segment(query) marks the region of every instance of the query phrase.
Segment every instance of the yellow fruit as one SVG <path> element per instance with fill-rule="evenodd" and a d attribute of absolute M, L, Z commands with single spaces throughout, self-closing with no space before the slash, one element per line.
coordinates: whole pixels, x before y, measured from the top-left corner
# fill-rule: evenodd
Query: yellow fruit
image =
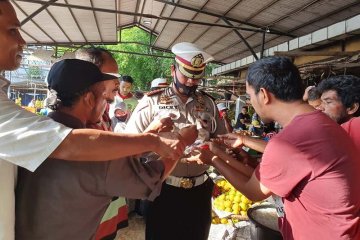
<path fill-rule="evenodd" d="M 229 192 L 229 195 L 236 195 L 236 190 L 235 189 L 231 189 Z"/>
<path fill-rule="evenodd" d="M 235 203 L 234 205 L 233 203 L 232 210 L 239 210 L 240 209 L 239 205 Z"/>
<path fill-rule="evenodd" d="M 225 194 L 223 194 L 219 196 L 218 199 L 221 200 L 225 200 Z"/>
<path fill-rule="evenodd" d="M 241 202 L 245 203 L 246 204 L 250 203 L 250 200 L 243 195 L 242 197 L 241 195 Z"/>
<path fill-rule="evenodd" d="M 240 209 L 239 208 L 237 209 L 233 209 L 232 213 L 237 215 L 240 214 Z"/>
<path fill-rule="evenodd" d="M 224 218 L 221 218 L 220 222 L 222 223 L 220 224 L 227 224 L 228 223 L 228 219 Z"/>
<path fill-rule="evenodd" d="M 220 218 L 216 216 L 216 217 L 213 218 L 212 221 L 213 224 L 219 224 L 220 222 Z"/>
<path fill-rule="evenodd" d="M 231 201 L 227 200 L 224 202 L 224 206 L 226 207 L 230 207 L 231 205 Z"/>
<path fill-rule="evenodd" d="M 240 211 L 240 215 L 243 216 L 247 216 L 247 212 L 245 211 Z"/>
<path fill-rule="evenodd" d="M 226 207 L 224 211 L 229 212 L 231 212 L 232 211 L 230 207 L 227 207 L 227 209 Z"/>
<path fill-rule="evenodd" d="M 244 211 L 248 210 L 247 209 L 247 204 L 246 204 L 243 202 L 242 202 L 239 204 L 241 209 Z"/>
<path fill-rule="evenodd" d="M 238 203 L 242 202 L 241 201 L 241 197 L 242 196 L 236 195 L 233 200 L 233 202 Z"/>

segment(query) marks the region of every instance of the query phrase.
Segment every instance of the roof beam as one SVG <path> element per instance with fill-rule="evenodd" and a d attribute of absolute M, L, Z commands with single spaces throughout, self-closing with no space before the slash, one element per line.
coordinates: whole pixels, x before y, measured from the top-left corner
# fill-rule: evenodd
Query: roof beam
<path fill-rule="evenodd" d="M 102 35 L 100 30 L 98 21 L 95 11 L 91 11 L 93 12 L 93 14 L 95 21 L 96 25 L 100 38 L 101 41 L 103 41 Z M 91 7 L 94 7 L 93 0 L 90 0 Z"/>
<path fill-rule="evenodd" d="M 282 17 L 274 21 L 270 24 L 268 26 L 274 25 L 276 23 L 280 21 L 279 19 L 283 20 L 284 19 L 305 9 L 311 6 L 320 0 L 313 0 L 313 1 L 296 9 L 290 13 L 285 17 Z M 275 4 L 278 0 L 274 0 L 249 17 L 245 20 L 247 21 L 251 20 L 254 17 L 261 13 L 261 12 Z M 218 54 L 218 53 L 228 49 L 236 45 L 237 44 L 241 43 L 240 41 L 235 43 L 230 46 L 226 47 L 226 48 L 219 51 L 215 54 L 214 55 Z M 246 40 L 255 35 L 255 33 L 252 34 L 246 38 Z M 265 49 L 265 42 L 262 42 L 262 45 Z M 255 48 L 259 46 L 260 45 L 255 45 L 257 46 L 252 48 Z M 232 57 L 236 54 L 234 54 L 230 56 Z M 289 33 L 292 32 L 291 30 Z M 291 35 L 294 36 L 295 38 L 295 35 Z M 275 36 L 273 39 L 276 38 Z M 223 58 L 221 61 L 224 60 Z M 264 35 L 263 38 L 264 40 Z"/>
<path fill-rule="evenodd" d="M 231 6 L 225 11 L 223 15 L 226 15 L 227 14 L 241 2 L 244 0 L 238 0 L 238 1 L 232 4 L 232 6 Z M 194 42 L 198 41 L 200 38 L 204 36 L 207 32 L 211 30 L 210 26 L 209 28 L 208 28 L 201 34 L 196 38 Z M 225 36 L 224 34 L 223 36 L 219 36 L 219 38 L 215 39 L 216 40 L 206 46 L 204 46 L 204 50 L 205 50 L 215 42 L 217 42 Z M 216 21 L 218 22 L 222 19 L 220 18 Z M 227 36 L 228 33 L 230 32 L 226 33 Z"/>
<path fill-rule="evenodd" d="M 172 2 L 173 1 L 160 0 L 156 0 L 154 1 L 160 2 L 189 10 L 194 11 L 198 13 L 202 13 L 208 15 L 216 17 L 223 19 L 226 19 L 230 21 L 246 25 L 252 27 L 261 29 L 264 27 L 254 24 L 246 22 L 248 21 L 243 21 L 236 19 L 224 16 L 219 14 L 213 13 L 200 9 L 198 9 L 187 6 Z M 270 32 L 268 33 L 273 34 L 289 36 L 289 34 L 287 33 L 272 29 L 269 29 Z M 291 37 L 296 37 L 292 35 L 291 35 Z"/>
<path fill-rule="evenodd" d="M 294 28 L 289 30 L 290 33 L 302 28 L 308 25 L 310 25 L 318 21 L 320 21 L 331 16 L 340 12 L 344 10 L 349 9 L 355 6 L 360 4 L 359 0 L 355 2 L 353 2 L 341 8 L 334 11 L 328 13 L 322 16 L 318 17 L 314 19 L 309 22 L 304 23 Z M 230 58 L 236 55 L 240 55 L 246 51 L 243 51 L 236 53 L 218 61 L 222 61 L 228 58 Z M 269 42 L 276 39 L 277 38 L 279 38 L 279 36 L 275 36 L 267 40 L 267 42 Z M 259 44 L 252 47 L 254 48 L 255 49 L 260 46 Z M 255 34 L 251 34 L 247 39 L 253 36 Z M 273 21 L 276 22 L 277 22 L 277 20 Z M 288 17 L 290 17 L 289 15 Z"/>
<path fill-rule="evenodd" d="M 191 21 L 178 18 L 173 18 L 167 17 L 157 16 L 150 14 L 144 14 L 124 11 L 120 11 L 109 9 L 90 7 L 78 5 L 70 4 L 54 3 L 50 3 L 50 5 L 55 6 L 62 7 L 66 7 L 70 9 L 79 9 L 92 11 L 96 11 L 110 13 L 114 13 L 126 15 L 136 16 L 140 16 L 148 18 L 158 19 L 179 22 L 188 23 L 200 25 L 222 27 L 232 29 L 237 29 L 245 31 L 256 32 L 263 32 L 263 30 L 262 29 L 250 28 L 234 26 L 230 26 L 221 24 L 212 23 L 196 21 Z M 34 3 L 41 4 L 45 4 L 47 3 L 37 0 L 17 0 L 17 1 Z M 64 1 L 67 2 L 66 0 Z"/>
<path fill-rule="evenodd" d="M 175 39 L 169 44 L 167 48 L 171 48 L 169 47 L 172 46 L 181 35 L 190 24 L 189 22 L 181 31 Z M 192 18 L 191 20 L 193 20 L 198 16 L 199 12 L 196 12 L 196 13 Z M 210 0 L 207 0 L 203 5 L 201 8 L 202 10 Z"/>
<path fill-rule="evenodd" d="M 61 26 L 55 18 L 47 8 L 46 11 L 53 20 L 58 27 L 69 41 L 71 42 L 71 41 L 70 37 L 69 37 Z"/>
<path fill-rule="evenodd" d="M 50 0 L 50 1 L 43 5 L 38 9 L 34 12 L 25 18 L 20 24 L 22 26 L 27 22 L 37 15 L 42 11 L 47 8 L 50 4 L 57 1 L 58 0 Z"/>
<path fill-rule="evenodd" d="M 67 7 L 70 12 L 70 13 L 74 20 L 77 27 L 78 27 L 79 31 L 81 34 L 85 42 L 88 42 L 86 37 L 85 36 L 85 35 L 80 26 L 73 12 L 71 7 L 69 6 L 67 5 L 69 5 L 67 1 L 68 0 L 64 0 L 66 4 L 62 4 L 66 6 L 63 7 Z"/>
<path fill-rule="evenodd" d="M 43 31 L 45 30 L 41 28 L 33 19 L 28 19 L 32 21 L 34 25 L 40 29 L 40 31 L 41 31 L 50 39 L 54 42 L 56 42 L 50 35 L 45 32 L 47 31 Z M 30 16 L 15 2 L 12 3 L 27 17 Z M 45 2 L 44 2 L 44 4 L 49 4 Z"/>
<path fill-rule="evenodd" d="M 281 52 L 278 51 L 274 52 L 274 55 L 281 56 L 295 57 L 302 56 L 323 56 L 342 57 L 350 57 L 360 53 L 360 51 L 299 51 L 285 52 Z"/>
<path fill-rule="evenodd" d="M 136 0 L 135 12 L 138 12 L 138 10 L 140 2 L 139 0 Z M 134 15 L 134 19 L 133 22 L 136 23 L 137 22 L 137 18 L 136 17 L 138 16 Z"/>
<path fill-rule="evenodd" d="M 26 31 L 20 28 L 20 32 L 21 31 L 27 35 L 31 38 L 38 43 L 39 43 L 39 40 L 38 40 Z"/>
<path fill-rule="evenodd" d="M 174 56 L 166 56 L 153 54 L 141 53 L 135 52 L 121 51 L 119 50 L 107 49 L 111 52 L 127 54 L 140 55 L 140 56 L 153 57 L 165 58 L 174 59 Z M 68 48 L 69 49 L 77 49 L 80 47 L 76 46 L 71 46 L 67 45 L 70 43 L 43 43 L 43 45 L 50 46 L 60 47 L 63 46 Z M 133 42 L 120 42 L 120 44 L 140 44 L 145 46 L 147 45 L 143 43 Z M 100 42 L 92 43 L 90 44 L 92 45 L 104 45 L 104 43 Z M 37 46 L 39 46 L 39 44 L 28 44 L 28 46 L 32 45 Z M 84 43 L 74 43 L 74 45 L 81 45 Z M 112 45 L 115 44 L 119 44 L 116 42 L 112 42 L 114 43 L 107 43 Z M 168 52 L 168 51 L 160 49 L 158 49 L 159 51 Z"/>
<path fill-rule="evenodd" d="M 158 37 L 161 35 L 169 21 L 166 21 L 166 22 L 158 35 Z M 163 12 L 167 6 L 165 3 L 164 6 L 161 12 L 160 16 L 162 16 Z M 171 12 L 169 16 L 171 16 L 175 10 L 175 7 L 174 7 Z M 156 24 L 154 28 L 155 31 L 155 27 L 156 29 L 158 23 L 160 20 L 161 19 L 158 19 Z M 157 38 L 156 38 L 153 44 L 153 47 L 154 45 L 157 40 Z"/>
<path fill-rule="evenodd" d="M 239 31 L 234 29 L 235 30 L 233 30 L 238 37 L 240 37 L 240 38 L 252 54 L 257 61 L 259 59 L 252 47 L 251 47 L 247 41 L 242 35 Z M 225 18 L 222 20 L 229 25 L 232 26 L 233 24 Z M 265 33 L 265 31 L 262 32 Z M 216 52 L 215 55 L 217 54 Z"/>

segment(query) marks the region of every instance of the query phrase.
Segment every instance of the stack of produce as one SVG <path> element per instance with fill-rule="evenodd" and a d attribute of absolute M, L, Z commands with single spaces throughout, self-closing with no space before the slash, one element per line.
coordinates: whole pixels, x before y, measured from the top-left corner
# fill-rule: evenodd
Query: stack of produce
<path fill-rule="evenodd" d="M 219 218 L 218 214 L 213 214 L 212 224 L 226 224 L 230 222 L 236 223 L 240 220 L 247 220 L 247 211 L 253 204 L 253 202 L 247 198 L 240 192 L 235 189 L 227 180 L 223 179 L 219 179 L 216 183 L 216 188 L 220 190 L 220 195 L 216 196 L 213 201 L 213 206 L 216 212 L 221 212 L 223 216 L 226 215 L 226 217 Z"/>

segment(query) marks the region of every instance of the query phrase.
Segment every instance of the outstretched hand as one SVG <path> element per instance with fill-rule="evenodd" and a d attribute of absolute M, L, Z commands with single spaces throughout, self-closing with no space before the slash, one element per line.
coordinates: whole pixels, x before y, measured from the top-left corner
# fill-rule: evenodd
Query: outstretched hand
<path fill-rule="evenodd" d="M 186 142 L 182 136 L 180 134 L 172 132 L 163 132 L 158 134 L 159 138 L 159 143 L 155 152 L 161 156 L 161 157 L 166 158 L 172 159 L 175 161 L 179 159 L 182 156 L 186 146 Z"/>
<path fill-rule="evenodd" d="M 235 133 L 227 133 L 229 134 L 220 135 L 215 139 L 213 139 L 213 141 L 221 144 L 224 144 L 229 147 L 234 148 L 241 147 L 239 146 L 243 145 L 243 136 Z"/>
<path fill-rule="evenodd" d="M 146 128 L 144 132 L 151 133 L 169 132 L 173 129 L 174 123 L 171 118 L 172 118 L 172 116 L 168 116 L 160 119 L 157 119 L 151 122 L 149 126 Z"/>

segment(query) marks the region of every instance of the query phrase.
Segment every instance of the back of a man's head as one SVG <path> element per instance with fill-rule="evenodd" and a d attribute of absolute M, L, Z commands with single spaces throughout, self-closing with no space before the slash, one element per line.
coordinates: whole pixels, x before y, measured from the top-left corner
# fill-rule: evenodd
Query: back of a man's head
<path fill-rule="evenodd" d="M 291 102 L 299 100 L 302 100 L 303 95 L 304 91 L 304 86 L 297 68 L 291 61 L 289 58 L 283 57 L 269 57 L 257 61 L 249 67 L 246 81 L 250 86 L 254 88 L 256 94 L 260 91 L 260 88 L 263 88 L 272 93 L 278 99 L 287 102 Z"/>
<path fill-rule="evenodd" d="M 328 91 L 335 91 L 340 99 L 342 104 L 347 108 L 351 107 L 355 104 L 360 104 L 360 78 L 352 75 L 340 75 L 338 76 L 333 76 L 320 82 L 321 83 L 317 86 L 317 90 L 322 94 Z M 354 116 L 360 116 L 360 107 L 354 114 Z"/>
<path fill-rule="evenodd" d="M 87 48 L 84 48 L 80 49 L 75 52 L 75 58 L 78 59 L 86 61 L 91 62 L 97 66 L 101 69 L 108 58 L 109 58 L 114 61 L 115 61 L 112 54 L 107 50 L 103 48 L 95 47 L 91 47 Z"/>

